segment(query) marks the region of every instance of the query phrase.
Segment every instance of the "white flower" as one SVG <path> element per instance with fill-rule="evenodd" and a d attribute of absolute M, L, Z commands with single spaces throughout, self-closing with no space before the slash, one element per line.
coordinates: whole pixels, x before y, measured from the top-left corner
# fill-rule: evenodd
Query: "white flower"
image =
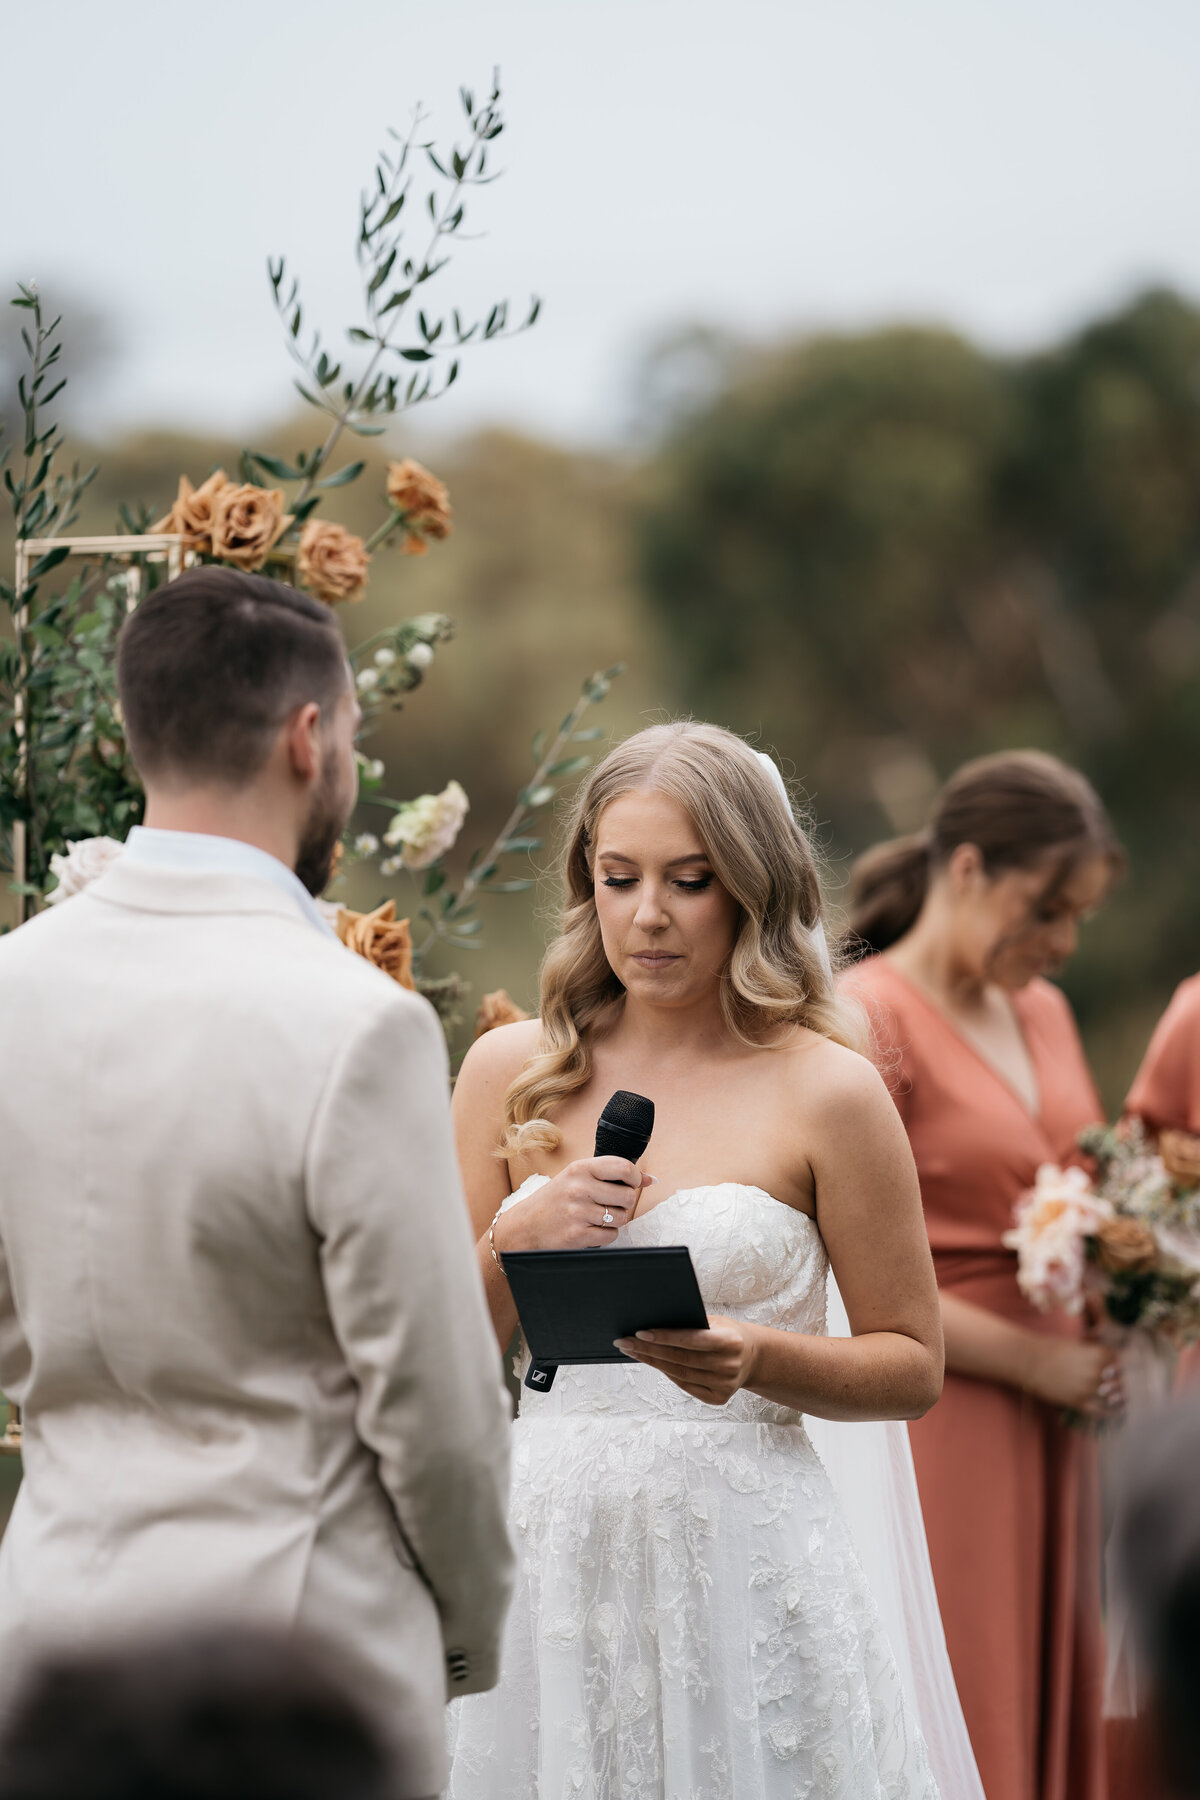
<path fill-rule="evenodd" d="M 374 662 L 379 668 L 384 669 L 391 667 L 397 661 L 397 653 L 392 647 L 384 646 L 375 651 Z"/>
<path fill-rule="evenodd" d="M 104 871 L 123 852 L 124 844 L 109 837 L 93 837 L 77 841 L 67 840 L 67 854 L 55 853 L 50 858 L 51 873 L 56 877 L 58 885 L 46 895 L 47 904 L 52 905 L 78 894 Z"/>
<path fill-rule="evenodd" d="M 366 668 L 359 671 L 356 680 L 357 689 L 361 692 L 367 692 L 373 689 L 379 684 L 380 678 L 379 672 L 373 668 Z"/>
<path fill-rule="evenodd" d="M 354 839 L 354 850 L 361 856 L 372 856 L 377 853 L 380 848 L 380 839 L 372 833 L 361 833 Z"/>
<path fill-rule="evenodd" d="M 360 752 L 356 752 L 361 777 L 371 781 L 381 780 L 385 771 L 385 766 L 382 759 L 372 759 L 365 756 Z"/>
<path fill-rule="evenodd" d="M 403 865 L 403 859 L 399 856 L 389 856 L 380 862 L 380 873 L 386 877 L 390 877 L 400 872 Z"/>
<path fill-rule="evenodd" d="M 1024 1195 L 1015 1208 L 1016 1228 L 1004 1233 L 1001 1242 L 1018 1253 L 1018 1285 L 1024 1296 L 1043 1311 L 1057 1304 L 1071 1315 L 1082 1311 L 1085 1261 L 1085 1239 L 1093 1235 L 1101 1222 L 1113 1216 L 1112 1204 L 1095 1193 L 1085 1172 L 1076 1166 L 1063 1170 L 1049 1163 L 1038 1168 L 1035 1187 Z"/>
<path fill-rule="evenodd" d="M 467 795 L 459 783 L 452 780 L 440 794 L 422 796 L 404 806 L 394 816 L 384 834 L 384 841 L 389 847 L 399 850 L 402 861 L 409 868 L 419 870 L 430 866 L 448 851 L 456 841 L 469 807 Z"/>
<path fill-rule="evenodd" d="M 1186 1277 L 1200 1274 L 1200 1233 L 1184 1225 L 1163 1222 L 1156 1224 L 1153 1228 L 1162 1261 L 1163 1268 L 1168 1272 Z"/>
<path fill-rule="evenodd" d="M 435 654 L 432 646 L 422 641 L 415 644 L 406 652 L 406 660 L 411 668 L 422 671 L 427 670 L 433 663 Z"/>

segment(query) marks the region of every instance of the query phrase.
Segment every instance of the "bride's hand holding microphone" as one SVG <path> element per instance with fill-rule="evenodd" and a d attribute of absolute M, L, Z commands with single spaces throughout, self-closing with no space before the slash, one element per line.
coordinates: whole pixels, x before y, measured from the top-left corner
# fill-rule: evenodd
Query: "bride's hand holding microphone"
<path fill-rule="evenodd" d="M 535 1250 L 596 1248 L 612 1244 L 620 1228 L 634 1215 L 642 1190 L 656 1179 L 643 1173 L 631 1162 L 622 1156 L 604 1155 L 574 1161 L 520 1203 L 499 1213 L 492 1227 L 492 1244 L 497 1252 Z"/>
<path fill-rule="evenodd" d="M 635 1166 L 645 1151 L 653 1131 L 654 1105 L 647 1097 L 620 1089 L 610 1098 L 597 1123 L 593 1157 L 575 1160 L 517 1206 L 497 1214 L 488 1237 L 494 1257 L 506 1251 L 596 1248 L 612 1244 L 621 1228 L 636 1212 L 642 1189 L 655 1181 Z"/>

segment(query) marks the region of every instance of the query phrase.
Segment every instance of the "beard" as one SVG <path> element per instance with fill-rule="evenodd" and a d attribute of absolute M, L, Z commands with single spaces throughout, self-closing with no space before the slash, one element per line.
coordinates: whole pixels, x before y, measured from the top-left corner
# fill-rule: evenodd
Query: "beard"
<path fill-rule="evenodd" d="M 339 770 L 329 765 L 323 772 L 303 830 L 294 868 L 301 883 L 314 898 L 323 892 L 330 879 L 336 850 L 354 801 L 347 804 L 340 790 Z"/>

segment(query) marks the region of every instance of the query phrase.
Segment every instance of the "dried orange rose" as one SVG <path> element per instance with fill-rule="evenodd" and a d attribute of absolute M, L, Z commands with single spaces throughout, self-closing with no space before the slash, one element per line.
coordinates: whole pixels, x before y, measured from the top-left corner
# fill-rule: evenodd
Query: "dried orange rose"
<path fill-rule="evenodd" d="M 365 588 L 370 558 L 362 539 L 335 522 L 313 519 L 305 524 L 300 535 L 297 568 L 302 584 L 318 598 L 330 605 L 360 600 Z"/>
<path fill-rule="evenodd" d="M 211 546 L 213 513 L 218 495 L 230 485 L 223 470 L 217 469 L 197 490 L 186 475 L 180 475 L 176 501 L 169 514 L 151 528 L 152 532 L 182 535 L 188 547 L 206 550 Z"/>
<path fill-rule="evenodd" d="M 266 490 L 251 484 L 227 484 L 217 495 L 213 511 L 211 538 L 213 556 L 250 572 L 262 566 L 271 549 L 292 521 L 292 516 L 284 513 L 284 496 L 282 490 Z"/>
<path fill-rule="evenodd" d="M 475 1035 L 476 1039 L 497 1027 L 527 1020 L 531 1016 L 512 1001 L 506 990 L 501 989 L 483 996 L 476 1015 Z"/>
<path fill-rule="evenodd" d="M 336 925 L 337 934 L 342 943 L 406 988 L 414 990 L 412 944 L 409 921 L 395 919 L 395 900 L 388 900 L 371 913 L 363 914 L 344 908 L 339 909 Z"/>
<path fill-rule="evenodd" d="M 1152 1231 L 1139 1221 L 1125 1217 L 1116 1217 L 1102 1220 L 1097 1227 L 1096 1236 L 1099 1246 L 1099 1259 L 1102 1266 L 1111 1273 L 1144 1273 L 1154 1268 L 1158 1259 L 1158 1246 Z"/>
<path fill-rule="evenodd" d="M 1183 1185 L 1190 1186 L 1200 1184 L 1200 1136 L 1180 1130 L 1163 1130 L 1159 1138 L 1159 1152 L 1166 1172 L 1176 1181 Z"/>
<path fill-rule="evenodd" d="M 394 509 L 404 514 L 403 525 L 407 534 L 401 549 L 408 554 L 425 554 L 427 547 L 426 538 L 445 539 L 451 532 L 452 511 L 447 486 L 415 460 L 406 458 L 402 462 L 389 464 L 386 487 L 388 500 Z"/>

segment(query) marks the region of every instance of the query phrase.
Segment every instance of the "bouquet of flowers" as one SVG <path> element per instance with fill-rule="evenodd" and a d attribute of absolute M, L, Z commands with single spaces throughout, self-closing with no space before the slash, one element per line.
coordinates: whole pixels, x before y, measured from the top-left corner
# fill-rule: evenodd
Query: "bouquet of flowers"
<path fill-rule="evenodd" d="M 1113 1127 L 1092 1126 L 1080 1134 L 1079 1147 L 1095 1164 L 1093 1177 L 1080 1168 L 1045 1165 L 1038 1171 L 1035 1187 L 1018 1202 L 1015 1227 L 1004 1235 L 1004 1243 L 1018 1253 L 1018 1286 L 1040 1311 L 1059 1306 L 1072 1315 L 1081 1313 L 1089 1300 L 1095 1301 L 1103 1317 L 1122 1334 L 1143 1333 L 1157 1345 L 1176 1350 L 1200 1340 L 1200 1137 L 1180 1131 L 1163 1131 L 1155 1152 L 1138 1121 Z"/>

